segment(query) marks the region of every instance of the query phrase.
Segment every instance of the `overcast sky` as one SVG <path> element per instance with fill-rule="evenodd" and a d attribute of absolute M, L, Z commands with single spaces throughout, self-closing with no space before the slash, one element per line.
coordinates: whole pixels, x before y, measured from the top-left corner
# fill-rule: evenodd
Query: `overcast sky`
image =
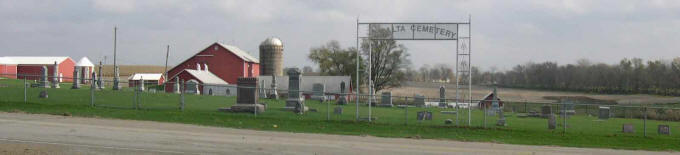
<path fill-rule="evenodd" d="M 258 57 L 258 44 L 269 36 L 276 36 L 284 41 L 284 67 L 313 65 L 306 57 L 310 48 L 319 46 L 331 40 L 338 40 L 343 47 L 355 46 L 356 20 L 366 21 L 451 22 L 463 22 L 468 20 L 468 15 L 472 16 L 472 64 L 486 70 L 493 66 L 504 71 L 519 63 L 532 62 L 554 61 L 560 64 L 573 63 L 578 59 L 585 58 L 598 62 L 615 63 L 623 58 L 639 57 L 645 59 L 667 59 L 680 56 L 680 1 L 645 0 L 637 1 L 614 0 L 610 1 L 574 0 L 550 1 L 543 0 L 529 1 L 507 0 L 491 1 L 482 0 L 444 1 L 382 1 L 364 0 L 354 1 L 322 0 L 290 1 L 279 0 L 263 1 L 253 0 L 231 1 L 124 0 L 64 1 L 4 0 L 0 2 L 0 56 L 69 56 L 75 59 L 86 56 L 96 62 L 107 56 L 107 63 L 112 63 L 113 40 L 113 27 L 118 25 L 118 60 L 120 64 L 164 65 L 165 45 L 171 45 L 170 65 L 176 64 L 217 41 L 237 46 Z M 455 44 L 447 41 L 405 41 L 415 68 L 425 64 L 443 63 L 452 65 L 455 60 Z"/>

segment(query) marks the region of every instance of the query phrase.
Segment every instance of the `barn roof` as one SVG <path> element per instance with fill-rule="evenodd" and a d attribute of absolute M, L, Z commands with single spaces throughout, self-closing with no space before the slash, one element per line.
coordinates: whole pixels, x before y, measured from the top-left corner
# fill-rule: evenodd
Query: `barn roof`
<path fill-rule="evenodd" d="M 12 61 L 16 64 L 23 65 L 45 65 L 54 64 L 54 62 L 60 63 L 66 60 L 72 58 L 66 57 L 42 57 L 34 56 L 36 57 L 30 56 L 23 56 L 25 57 L 19 56 L 6 56 L 8 57 L 3 57 Z"/>
<path fill-rule="evenodd" d="M 182 72 L 186 72 L 190 74 L 196 78 L 204 84 L 209 84 L 224 85 L 229 84 L 223 80 L 215 75 L 209 71 L 187 69 L 186 69 Z"/>
<path fill-rule="evenodd" d="M 86 57 L 84 57 L 80 59 L 75 65 L 75 66 L 86 67 L 94 67 L 94 64 Z"/>
<path fill-rule="evenodd" d="M 162 76 L 162 74 L 160 73 L 134 73 L 133 75 L 128 77 L 128 80 L 142 80 L 140 79 L 147 80 L 160 80 Z"/>
<path fill-rule="evenodd" d="M 12 60 L 4 57 L 0 57 L 0 64 L 15 64 L 17 63 Z"/>
<path fill-rule="evenodd" d="M 252 56 L 247 52 L 242 50 L 235 46 L 223 44 L 221 43 L 217 43 L 217 44 L 230 51 L 245 61 L 250 62 L 259 63 L 259 59 L 256 58 Z"/>

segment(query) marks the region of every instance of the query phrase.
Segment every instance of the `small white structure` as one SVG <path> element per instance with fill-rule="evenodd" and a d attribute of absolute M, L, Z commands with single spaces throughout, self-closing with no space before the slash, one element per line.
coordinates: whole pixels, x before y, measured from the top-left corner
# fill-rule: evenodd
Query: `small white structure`
<path fill-rule="evenodd" d="M 75 65 L 79 71 L 79 75 L 75 75 L 73 76 L 78 76 L 78 78 L 80 81 L 80 83 L 89 83 L 90 77 L 91 75 L 94 71 L 94 64 L 86 57 L 84 57 L 80 59 Z"/>
<path fill-rule="evenodd" d="M 172 78 L 173 79 L 178 78 L 187 80 L 184 83 L 186 88 L 183 90 L 187 93 L 191 93 L 207 95 L 218 96 L 235 96 L 237 91 L 237 86 L 226 82 L 211 72 L 207 70 L 200 70 L 186 69 L 181 72 Z"/>

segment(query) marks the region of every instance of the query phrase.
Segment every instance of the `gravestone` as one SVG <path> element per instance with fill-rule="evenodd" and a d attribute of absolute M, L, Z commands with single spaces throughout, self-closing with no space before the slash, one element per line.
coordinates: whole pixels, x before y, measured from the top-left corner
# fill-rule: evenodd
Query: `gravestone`
<path fill-rule="evenodd" d="M 44 90 L 42 90 L 41 92 L 40 90 L 39 97 L 40 98 L 48 98 L 48 92 Z"/>
<path fill-rule="evenodd" d="M 200 94 L 200 91 L 198 89 L 198 84 L 197 82 L 193 80 L 190 80 L 185 83 L 185 90 L 184 88 L 185 93 L 192 94 Z"/>
<path fill-rule="evenodd" d="M 237 101 L 235 105 L 231 106 L 229 111 L 234 112 L 255 112 L 259 113 L 265 111 L 264 105 L 258 103 L 258 92 L 257 94 L 258 86 L 258 79 L 253 77 L 239 77 L 237 80 Z"/>
<path fill-rule="evenodd" d="M 78 89 L 80 88 L 79 77 L 80 76 L 78 76 L 80 72 L 79 71 L 78 67 L 74 67 L 73 77 L 72 81 L 73 79 L 72 89 Z"/>
<path fill-rule="evenodd" d="M 300 86 L 300 74 L 301 74 L 300 70 L 296 68 L 292 68 L 287 71 L 287 73 L 289 77 L 288 94 L 288 98 L 286 101 L 286 109 L 294 110 L 297 113 L 302 113 L 308 110 L 308 109 L 304 104 L 304 98 L 301 97 Z"/>
<path fill-rule="evenodd" d="M 671 133 L 670 126 L 668 125 L 658 125 L 658 133 L 661 134 L 666 135 L 670 135 Z"/>
<path fill-rule="evenodd" d="M 568 101 L 563 102 L 563 104 L 562 105 L 558 105 L 560 106 L 560 110 L 559 112 L 560 116 L 567 116 L 574 115 L 575 113 L 574 105 L 573 102 L 566 100 Z M 566 115 L 563 114 L 566 113 Z"/>
<path fill-rule="evenodd" d="M 325 86 L 323 84 L 319 83 L 315 83 L 314 82 L 312 91 L 313 90 L 312 94 L 311 99 L 316 100 L 320 100 L 318 101 L 324 102 L 326 99 L 324 92 L 325 94 Z"/>
<path fill-rule="evenodd" d="M 140 80 L 137 82 L 139 82 L 138 86 L 138 90 L 140 91 L 144 91 L 145 89 L 145 83 L 144 85 L 145 81 L 144 82 L 143 77 L 140 77 Z"/>
<path fill-rule="evenodd" d="M 261 81 L 260 81 L 259 85 L 257 91 L 258 89 L 258 97 L 261 98 L 267 98 L 265 88 L 266 84 L 265 86 L 265 81 L 263 80 Z"/>
<path fill-rule="evenodd" d="M 425 103 L 424 98 L 426 98 L 422 95 L 415 95 L 414 98 L 414 102 L 415 106 L 420 107 L 424 107 L 425 105 Z"/>
<path fill-rule="evenodd" d="M 445 122 L 445 124 L 453 124 L 453 120 L 451 119 L 446 119 Z"/>
<path fill-rule="evenodd" d="M 339 115 L 341 115 L 343 112 L 343 108 L 341 107 L 335 107 L 334 110 L 334 114 Z"/>
<path fill-rule="evenodd" d="M 417 112 L 417 120 L 432 120 L 432 112 L 428 111 L 419 111 L 421 112 Z"/>
<path fill-rule="evenodd" d="M 541 108 L 541 117 L 546 118 L 551 117 L 549 116 L 553 115 L 551 106 L 547 105 L 543 106 Z"/>
<path fill-rule="evenodd" d="M 115 90 L 120 90 L 119 75 L 119 67 L 117 66 L 115 66 L 114 69 L 113 85 L 112 89 Z"/>
<path fill-rule="evenodd" d="M 103 89 L 104 87 L 104 81 L 102 80 L 103 76 L 102 68 L 103 68 L 102 62 L 100 60 L 99 65 L 99 69 L 97 83 L 98 89 Z"/>
<path fill-rule="evenodd" d="M 392 100 L 392 93 L 390 92 L 382 92 L 381 99 L 381 104 L 380 104 L 377 106 L 384 107 L 392 107 L 394 106 Z"/>
<path fill-rule="evenodd" d="M 631 124 L 623 124 L 622 131 L 623 129 L 623 133 L 634 133 L 634 126 Z"/>
<path fill-rule="evenodd" d="M 610 115 L 610 107 L 604 107 L 600 106 L 599 109 L 599 117 L 597 118 L 602 119 L 609 119 Z"/>
<path fill-rule="evenodd" d="M 173 92 L 177 94 L 180 94 L 181 93 L 180 89 L 181 85 L 180 87 L 180 80 L 178 76 L 177 78 L 176 76 L 175 81 L 173 88 Z"/>
<path fill-rule="evenodd" d="M 270 88 L 270 90 L 268 96 L 269 99 L 278 99 L 277 85 L 276 76 L 272 74 L 271 77 L 272 75 L 272 82 Z"/>
<path fill-rule="evenodd" d="M 444 86 L 441 86 L 439 90 L 440 90 L 440 96 L 439 107 L 444 108 L 448 107 L 447 106 L 446 99 L 446 90 Z"/>
<path fill-rule="evenodd" d="M 39 87 L 42 88 L 49 88 L 48 75 L 48 68 L 46 66 L 42 66 L 41 71 L 41 75 L 39 83 Z"/>
<path fill-rule="evenodd" d="M 57 62 L 55 60 L 54 64 L 53 68 L 54 68 L 53 72 L 52 83 L 51 88 L 60 88 L 59 83 L 59 70 Z"/>
<path fill-rule="evenodd" d="M 347 101 L 345 93 L 345 85 L 346 85 L 344 81 L 343 80 L 340 84 L 340 91 L 339 98 L 336 103 L 336 104 L 340 105 L 344 105 L 347 104 Z"/>
<path fill-rule="evenodd" d="M 548 129 L 552 129 L 551 130 L 556 128 L 556 117 L 554 115 L 550 114 L 548 117 L 547 115 L 548 119 Z"/>
<path fill-rule="evenodd" d="M 81 67 L 82 75 L 81 80 L 81 84 L 83 84 L 88 83 L 89 75 L 89 67 Z"/>

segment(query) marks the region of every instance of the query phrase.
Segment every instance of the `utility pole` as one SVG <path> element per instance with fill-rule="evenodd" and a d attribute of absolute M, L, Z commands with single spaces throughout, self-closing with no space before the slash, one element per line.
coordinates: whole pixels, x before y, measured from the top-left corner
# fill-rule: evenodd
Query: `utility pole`
<path fill-rule="evenodd" d="M 168 64 L 169 50 L 170 46 L 168 45 L 167 45 L 166 55 L 165 64 L 164 75 L 165 73 L 164 77 L 165 76 L 164 78 L 167 82 L 168 78 L 168 74 L 167 76 L 168 72 L 167 68 Z"/>
<path fill-rule="evenodd" d="M 114 27 L 114 63 L 113 69 L 114 71 L 113 86 L 113 90 L 118 90 L 120 89 L 119 84 L 119 69 L 117 65 L 117 27 Z"/>

